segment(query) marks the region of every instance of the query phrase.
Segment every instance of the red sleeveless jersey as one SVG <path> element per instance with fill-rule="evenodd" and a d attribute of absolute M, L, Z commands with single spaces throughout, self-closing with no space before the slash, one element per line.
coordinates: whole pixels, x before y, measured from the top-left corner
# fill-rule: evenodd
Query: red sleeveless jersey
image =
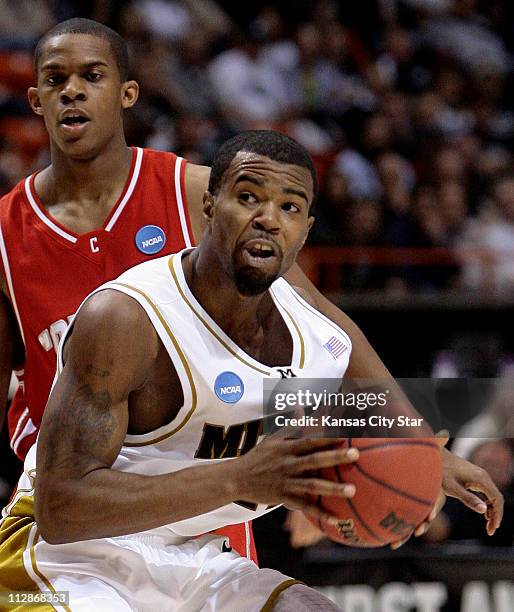
<path fill-rule="evenodd" d="M 132 164 L 123 192 L 102 227 L 82 235 L 76 234 L 63 226 L 49 215 L 40 202 L 34 188 L 34 174 L 21 182 L 9 193 L 0 199 L 0 264 L 25 346 L 25 362 L 15 371 L 19 385 L 8 414 L 9 434 L 13 450 L 22 460 L 35 440 L 56 370 L 56 352 L 59 341 L 70 319 L 86 296 L 98 286 L 147 259 L 173 253 L 193 244 L 193 240 L 184 187 L 185 160 L 171 153 L 133 148 Z M 216 532 L 230 537 L 230 545 L 241 554 L 256 560 L 255 548 L 250 524 L 226 526 Z"/>
<path fill-rule="evenodd" d="M 84 298 L 99 285 L 151 257 L 158 257 L 178 251 L 193 242 L 184 190 L 185 160 L 170 153 L 134 148 L 130 171 L 122 193 L 102 227 L 82 235 L 75 234 L 50 216 L 40 202 L 34 188 L 34 174 L 21 182 L 0 201 L 0 250 L 3 273 L 25 345 L 25 361 L 15 372 L 20 383 L 8 414 L 9 434 L 13 450 L 22 460 L 36 437 L 56 369 L 56 350 L 60 339 L 70 319 Z"/>

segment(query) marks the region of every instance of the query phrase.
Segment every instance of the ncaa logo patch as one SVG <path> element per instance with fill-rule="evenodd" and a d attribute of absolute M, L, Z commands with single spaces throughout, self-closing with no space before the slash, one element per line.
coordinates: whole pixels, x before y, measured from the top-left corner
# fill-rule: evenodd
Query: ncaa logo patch
<path fill-rule="evenodd" d="M 162 228 L 154 225 L 146 225 L 139 229 L 135 236 L 135 243 L 137 248 L 146 255 L 153 255 L 162 250 L 166 243 L 166 236 Z"/>
<path fill-rule="evenodd" d="M 218 375 L 214 384 L 214 390 L 217 397 L 223 402 L 231 404 L 237 403 L 242 397 L 244 393 L 244 384 L 240 377 L 236 374 L 230 371 L 226 371 Z"/>

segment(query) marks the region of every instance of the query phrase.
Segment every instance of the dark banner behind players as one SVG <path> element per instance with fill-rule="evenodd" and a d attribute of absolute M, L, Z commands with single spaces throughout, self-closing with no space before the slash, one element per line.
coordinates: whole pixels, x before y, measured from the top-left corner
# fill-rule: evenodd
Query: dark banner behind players
<path fill-rule="evenodd" d="M 377 550 L 371 553 L 361 550 L 333 549 L 329 551 L 318 548 L 306 552 L 301 578 L 318 587 L 346 612 L 512 612 L 514 608 L 514 553 L 512 548 L 485 548 L 475 544 L 465 545 L 447 545 L 443 547 L 407 549 L 392 556 L 390 552 Z"/>

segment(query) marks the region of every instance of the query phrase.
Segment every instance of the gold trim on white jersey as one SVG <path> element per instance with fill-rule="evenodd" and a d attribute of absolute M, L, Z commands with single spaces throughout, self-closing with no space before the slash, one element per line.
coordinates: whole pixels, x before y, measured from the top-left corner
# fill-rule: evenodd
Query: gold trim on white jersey
<path fill-rule="evenodd" d="M 139 442 L 124 440 L 124 446 L 131 447 L 139 447 L 157 443 L 170 437 L 184 427 L 191 417 L 197 406 L 197 393 L 191 369 L 187 360 L 167 322 L 160 311 L 157 306 L 147 294 L 141 290 L 128 284 L 115 282 L 111 286 L 118 285 L 135 292 L 143 297 L 150 306 L 162 325 L 172 342 L 185 370 L 191 390 L 191 406 L 188 412 L 180 424 L 170 431 L 161 435 L 156 438 Z M 130 436 L 131 439 L 137 436 Z"/>
<path fill-rule="evenodd" d="M 261 363 L 240 349 L 223 331 L 196 300 L 187 286 L 184 278 L 179 278 L 177 272 L 182 272 L 183 277 L 182 256 L 185 251 L 170 256 L 168 266 L 178 291 L 184 301 L 203 325 L 231 355 L 249 367 L 267 376 L 271 376 L 272 368 Z M 299 326 L 286 308 L 281 304 L 271 287 L 270 294 L 280 313 L 285 312 L 291 322 L 293 329 L 288 325 L 287 320 L 283 317 L 285 323 L 290 331 L 293 343 L 293 356 L 291 364 L 276 367 L 289 368 L 303 368 L 305 361 L 305 344 Z M 299 344 L 299 356 L 296 364 L 294 357 L 296 344 Z M 191 295 L 191 300 L 186 294 L 187 290 Z"/>

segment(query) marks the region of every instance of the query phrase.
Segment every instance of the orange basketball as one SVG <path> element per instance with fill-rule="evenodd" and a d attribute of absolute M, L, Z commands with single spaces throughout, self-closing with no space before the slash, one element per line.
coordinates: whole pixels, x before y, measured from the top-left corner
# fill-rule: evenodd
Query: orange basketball
<path fill-rule="evenodd" d="M 437 499 L 442 484 L 442 459 L 439 445 L 431 438 L 349 438 L 342 446 L 359 448 L 360 456 L 357 462 L 319 470 L 318 476 L 325 479 L 355 484 L 356 492 L 352 499 L 323 496 L 318 496 L 317 504 L 341 519 L 337 528 L 309 517 L 330 539 L 353 547 L 378 547 L 398 541 L 410 534 L 429 514 Z"/>

